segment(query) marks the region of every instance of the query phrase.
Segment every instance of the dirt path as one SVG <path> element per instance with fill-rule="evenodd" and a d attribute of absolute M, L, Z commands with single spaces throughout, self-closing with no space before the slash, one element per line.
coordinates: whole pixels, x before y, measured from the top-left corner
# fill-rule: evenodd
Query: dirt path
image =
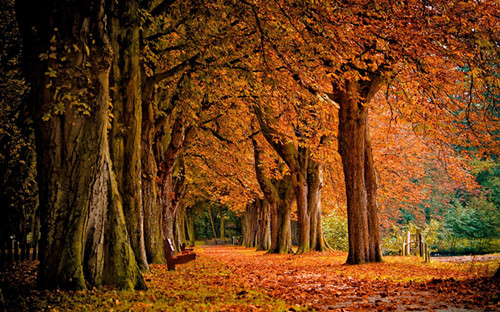
<path fill-rule="evenodd" d="M 462 256 L 458 256 L 436 257 L 432 257 L 431 259 L 435 261 L 443 262 L 462 263 L 475 263 L 480 262 L 480 263 L 496 261 L 500 262 L 500 254 L 496 254 L 492 255 L 478 255 Z"/>
<path fill-rule="evenodd" d="M 74 292 L 37 290 L 35 284 L 38 263 L 33 261 L 22 262 L 0 270 L 0 287 L 6 300 L 5 305 L 8 311 L 182 311 L 362 311 L 500 311 L 500 288 L 498 280 L 489 279 L 498 266 L 498 259 L 492 262 L 446 263 L 435 261 L 427 265 L 418 258 L 404 257 L 386 257 L 384 263 L 353 266 L 343 265 L 347 254 L 338 252 L 310 253 L 303 255 L 269 255 L 246 248 L 230 246 L 203 246 L 195 249 L 199 256 L 197 260 L 178 266 L 175 271 L 168 271 L 166 265 L 151 265 L 151 271 L 144 275 L 149 291 L 117 291 L 110 289 L 95 289 Z"/>
<path fill-rule="evenodd" d="M 313 253 L 301 256 L 287 255 L 267 255 L 262 252 L 255 252 L 240 248 L 204 246 L 204 256 L 224 262 L 238 277 L 245 280 L 247 284 L 263 288 L 271 297 L 282 299 L 297 305 L 317 310 L 356 311 L 471 311 L 500 310 L 498 299 L 500 290 L 498 281 L 488 278 L 477 278 L 478 271 L 463 272 L 454 266 L 444 269 L 431 265 L 420 263 L 418 258 L 411 258 L 410 262 L 415 259 L 415 264 L 406 263 L 404 258 L 388 258 L 386 263 L 355 266 L 346 266 L 342 264 L 345 260 L 345 254 L 338 253 L 318 254 Z"/>

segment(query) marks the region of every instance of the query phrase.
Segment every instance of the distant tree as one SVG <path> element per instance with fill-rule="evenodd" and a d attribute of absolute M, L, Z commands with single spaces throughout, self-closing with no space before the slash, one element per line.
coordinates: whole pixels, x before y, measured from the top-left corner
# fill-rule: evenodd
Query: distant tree
<path fill-rule="evenodd" d="M 29 85 L 24 78 L 22 64 L 22 41 L 15 17 L 14 0 L 1 0 L 0 5 L 0 13 L 2 17 L 2 22 L 0 26 L 0 44 L 3 48 L 0 52 L 0 173 L 2 179 L 0 183 L 0 201 L 1 205 L 0 214 L 0 245 L 2 249 L 5 242 L 11 242 L 11 236 L 20 242 L 22 247 L 26 247 L 27 239 L 30 233 L 31 246 L 35 247 L 38 239 L 38 220 L 37 216 L 38 192 L 36 179 L 36 158 L 34 142 L 34 135 L 31 118 L 28 113 L 27 98 L 29 91 Z M 24 253 L 26 248 L 22 248 Z"/>

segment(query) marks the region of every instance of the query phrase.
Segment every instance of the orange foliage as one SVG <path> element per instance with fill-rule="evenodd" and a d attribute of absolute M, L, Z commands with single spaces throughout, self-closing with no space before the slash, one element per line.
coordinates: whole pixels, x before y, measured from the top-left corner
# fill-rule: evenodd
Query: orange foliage
<path fill-rule="evenodd" d="M 385 263 L 350 266 L 343 265 L 347 254 L 338 252 L 312 253 L 301 255 L 271 255 L 245 248 L 230 246 L 202 246 L 195 249 L 200 258 L 187 264 L 178 265 L 175 271 L 167 271 L 166 265 L 151 265 L 151 271 L 144 276 L 149 290 L 137 292 L 122 292 L 93 289 L 88 291 L 71 292 L 67 291 L 38 291 L 35 287 L 36 264 L 32 262 L 21 263 L 0 274 L 0 282 L 10 286 L 3 289 L 7 308 L 13 311 L 55 310 L 62 311 L 181 311 L 299 311 L 322 310 L 345 311 L 438 310 L 473 310 L 484 309 L 492 311 L 499 309 L 498 296 L 500 284 L 490 277 L 494 272 L 500 260 L 498 256 L 481 262 L 479 256 L 472 262 L 441 262 L 434 260 L 429 264 L 423 263 L 421 259 L 413 257 L 386 257 Z M 20 294 L 25 300 L 18 300 Z"/>
<path fill-rule="evenodd" d="M 499 154 L 499 142 L 494 138 L 499 125 L 498 100 L 493 97 L 499 93 L 498 56 L 499 12 L 497 3 L 491 1 L 477 2 L 407 1 L 403 3 L 384 1 L 369 2 L 357 0 L 346 3 L 328 2 L 312 2 L 300 5 L 292 1 L 265 1 L 203 4 L 198 8 L 200 15 L 195 19 L 187 19 L 184 24 L 145 49 L 147 56 L 155 66 L 146 67 L 150 76 L 173 67 L 191 57 L 198 55 L 179 96 L 182 105 L 177 105 L 175 111 L 184 116 L 185 122 L 199 128 L 194 144 L 187 152 L 188 176 L 192 185 L 188 198 L 207 197 L 241 208 L 250 198 L 261 195 L 252 170 L 251 149 L 246 141 L 252 133 L 252 105 L 262 104 L 281 137 L 276 140 L 287 140 L 311 148 L 314 159 L 324 163 L 323 207 L 326 212 L 331 209 L 345 211 L 345 195 L 343 174 L 337 149 L 337 105 L 328 97 L 331 91 L 353 77 L 361 78 L 361 72 L 377 73 L 384 77 L 383 95 L 379 94 L 372 103 L 370 123 L 379 185 L 379 201 L 385 223 L 397 217 L 398 207 L 414 207 L 428 199 L 432 191 L 446 193 L 458 189 L 470 190 L 476 186 L 468 171 L 466 149 L 480 155 Z M 190 3 L 174 5 L 169 15 L 150 32 L 161 32 L 176 24 L 176 18 L 190 12 Z M 178 89 L 178 84 L 168 81 L 162 86 L 170 98 Z M 274 166 L 274 156 L 268 154 L 269 167 Z M 464 155 L 454 151 L 459 145 Z"/>

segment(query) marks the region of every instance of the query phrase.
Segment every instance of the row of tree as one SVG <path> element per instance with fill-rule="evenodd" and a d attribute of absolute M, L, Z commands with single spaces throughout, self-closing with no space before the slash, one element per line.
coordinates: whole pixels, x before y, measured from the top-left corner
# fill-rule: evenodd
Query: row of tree
<path fill-rule="evenodd" d="M 199 198 L 215 199 L 223 204 L 237 200 L 261 225 L 259 245 L 274 252 L 291 252 L 291 205 L 297 206 L 299 252 L 326 249 L 321 223 L 324 164 L 339 164 L 338 149 L 343 171 L 349 235 L 349 264 L 381 261 L 377 196 L 377 178 L 368 117 L 371 106 L 386 107 L 416 133 L 431 138 L 450 134 L 441 146 L 453 144 L 475 147 L 481 142 L 494 152 L 499 143 L 493 140 L 498 114 L 498 69 L 496 65 L 498 49 L 498 5 L 492 1 L 449 3 L 438 1 L 336 1 L 324 4 L 313 1 L 197 1 L 147 0 L 139 1 L 71 0 L 49 1 L 17 0 L 16 12 L 23 41 L 23 66 L 32 91 L 28 100 L 36 137 L 41 235 L 39 285 L 50 288 L 84 289 L 89 286 L 114 285 L 120 288 L 145 288 L 141 274 L 150 262 L 164 262 L 163 241 L 169 237 L 181 242 L 187 208 Z M 385 98 L 375 96 L 383 88 L 387 88 Z M 249 221 L 243 228 L 255 226 Z"/>

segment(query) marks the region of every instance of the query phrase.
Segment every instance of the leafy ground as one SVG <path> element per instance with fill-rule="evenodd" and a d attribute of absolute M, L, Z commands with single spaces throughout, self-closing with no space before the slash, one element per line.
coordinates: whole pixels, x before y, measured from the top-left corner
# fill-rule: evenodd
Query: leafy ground
<path fill-rule="evenodd" d="M 18 264 L 0 273 L 0 285 L 3 291 L 8 311 L 238 311 L 361 311 L 500 311 L 500 282 L 491 278 L 499 264 L 500 256 L 450 262 L 433 261 L 429 265 L 414 257 L 386 257 L 384 263 L 353 266 L 343 265 L 347 254 L 338 252 L 314 253 L 303 255 L 270 255 L 242 247 L 224 246 L 203 246 L 195 248 L 199 256 L 196 261 L 178 266 L 176 271 L 167 271 L 165 265 L 153 265 L 150 273 L 145 275 L 149 291 L 136 291 L 93 290 L 76 292 L 54 291 L 39 291 L 34 288 L 35 275 L 37 263 L 32 261 Z"/>

